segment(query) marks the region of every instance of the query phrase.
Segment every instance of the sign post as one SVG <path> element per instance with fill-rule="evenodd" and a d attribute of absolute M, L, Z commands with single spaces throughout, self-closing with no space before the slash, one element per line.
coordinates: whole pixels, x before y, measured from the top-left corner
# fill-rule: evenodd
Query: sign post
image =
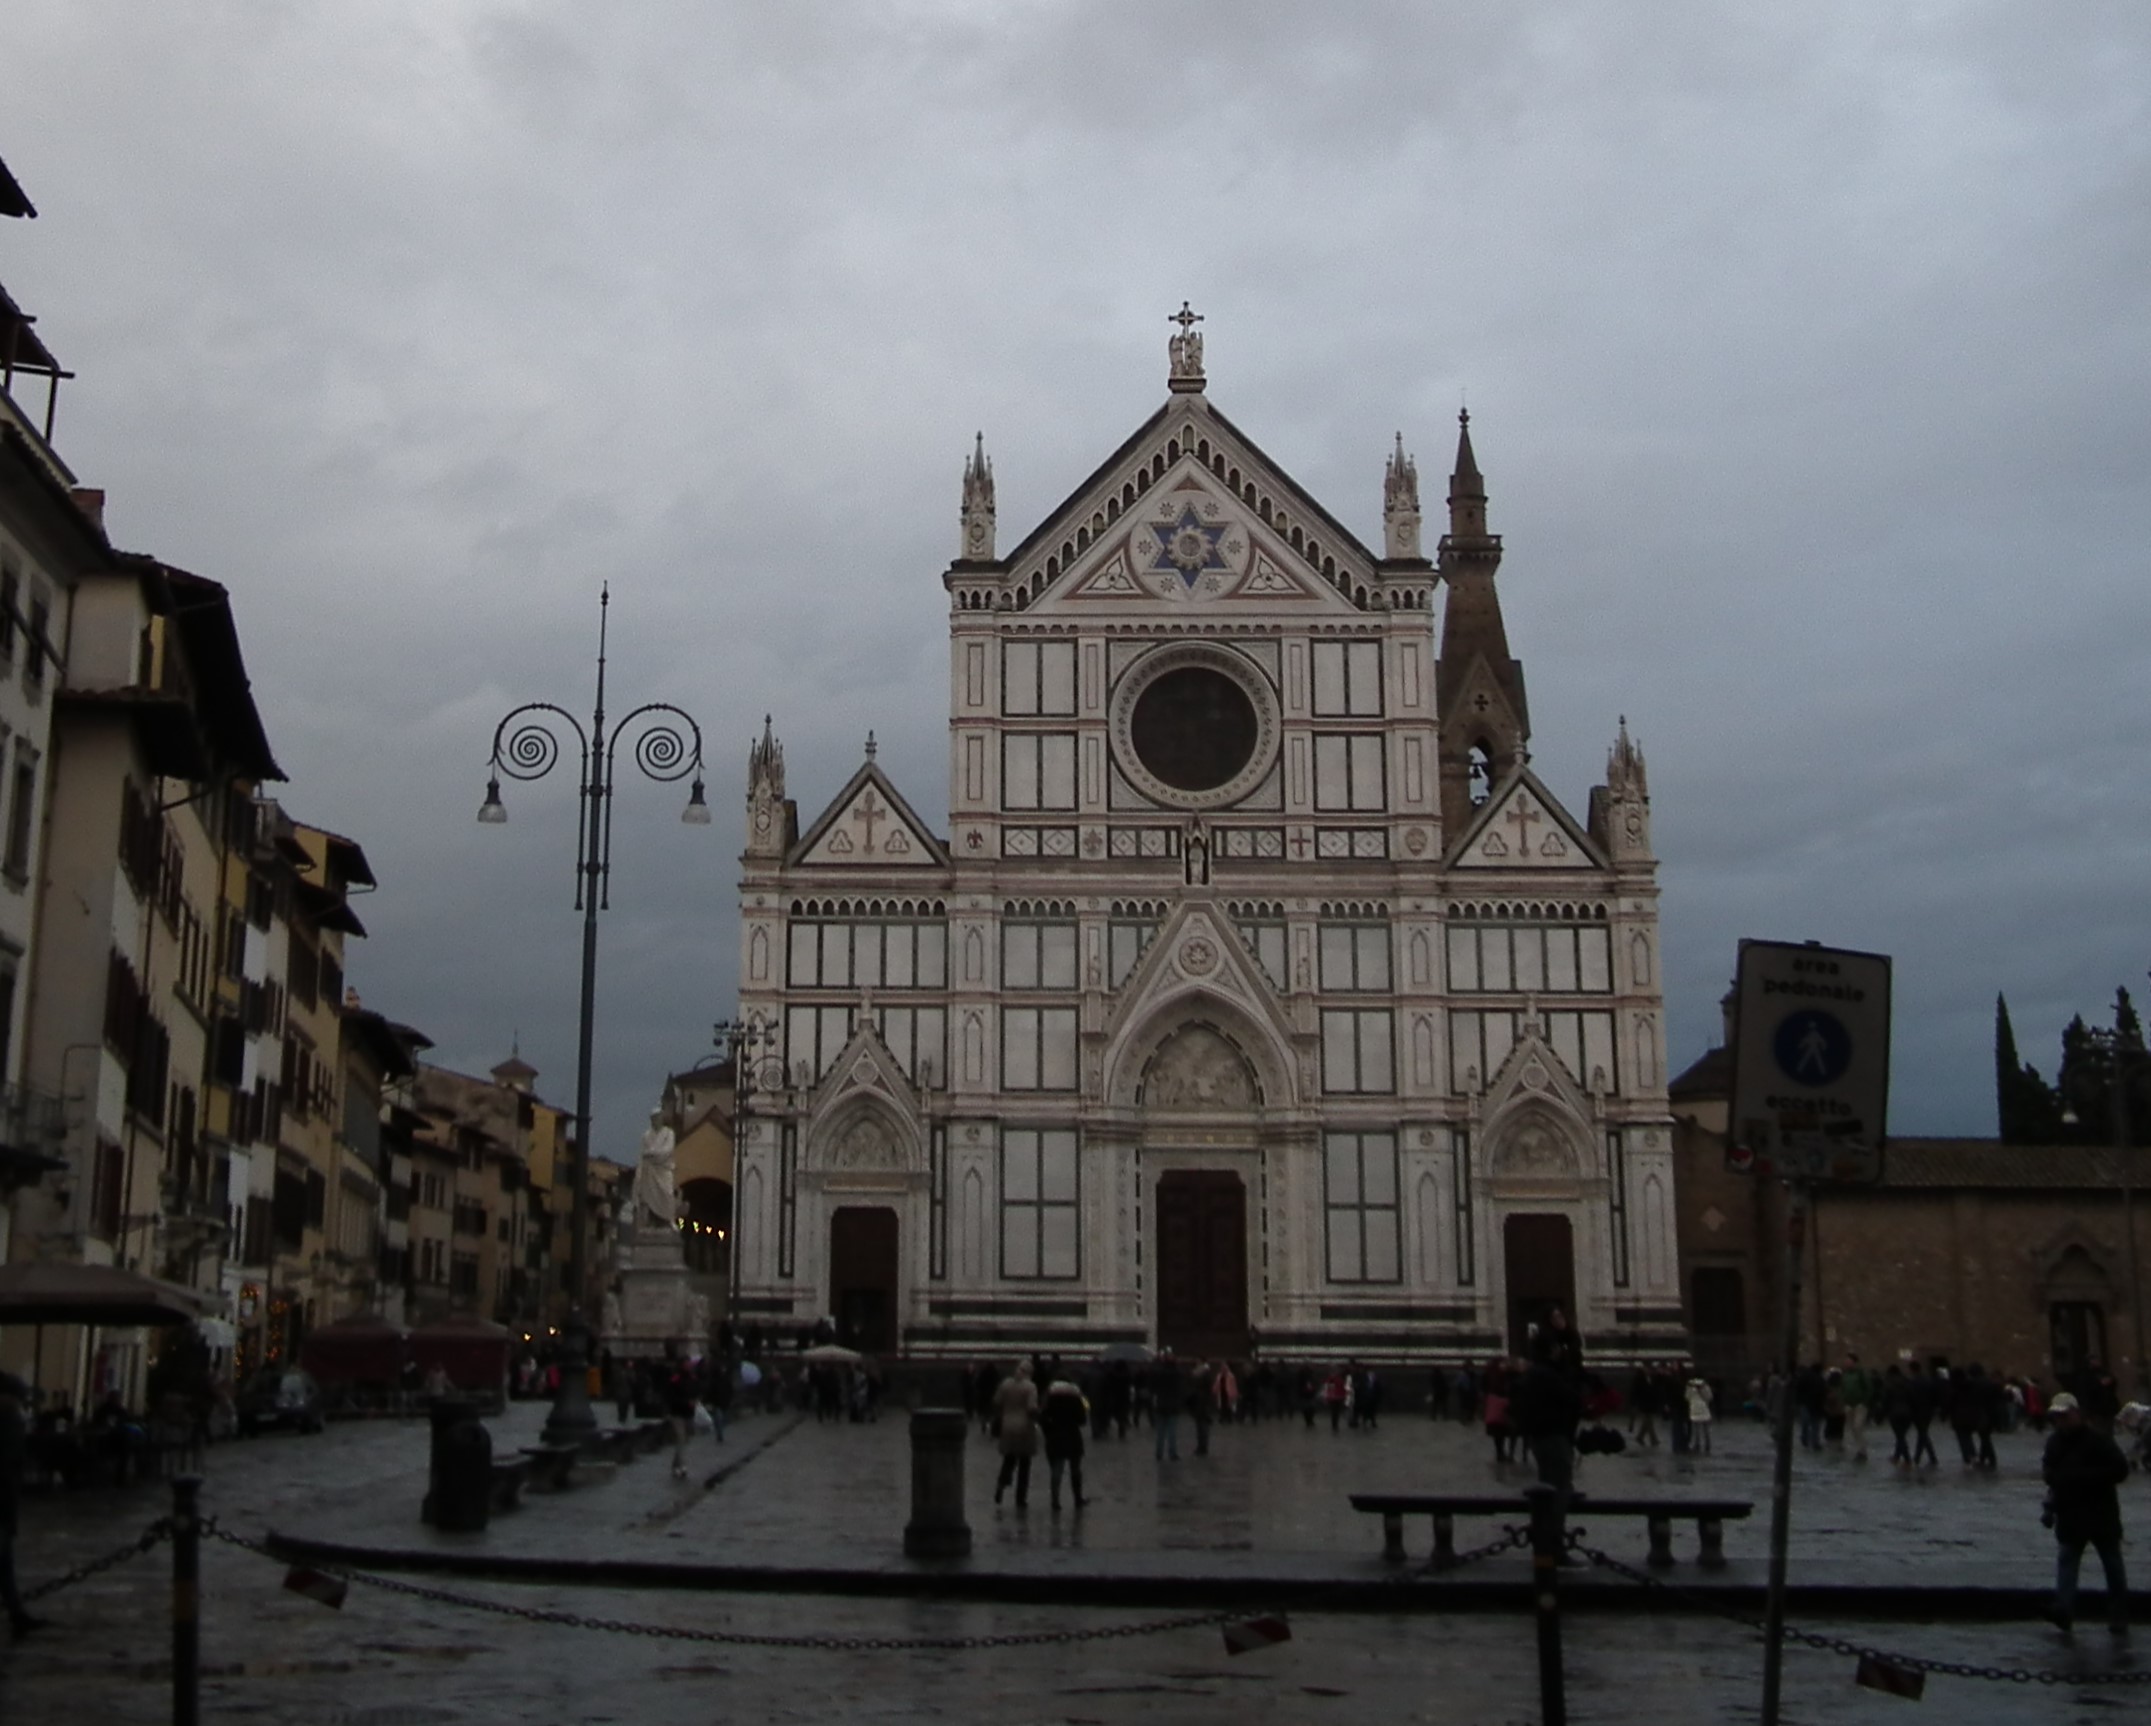
<path fill-rule="evenodd" d="M 1785 1179 L 1788 1193 L 1781 1362 L 1785 1377 L 1776 1417 L 1771 1539 L 1761 1726 L 1779 1726 L 1792 1461 L 1793 1385 L 1799 1348 L 1802 1258 L 1813 1191 L 1818 1184 L 1871 1182 L 1880 1179 L 1889 1074 L 1890 962 L 1886 956 L 1797 944 L 1747 940 L 1741 942 L 1736 997 L 1728 1155 L 1734 1167 Z"/>

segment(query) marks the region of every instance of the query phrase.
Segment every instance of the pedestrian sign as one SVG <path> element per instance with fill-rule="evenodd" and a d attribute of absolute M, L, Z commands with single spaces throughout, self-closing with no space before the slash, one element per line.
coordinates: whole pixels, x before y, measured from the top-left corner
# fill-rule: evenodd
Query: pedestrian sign
<path fill-rule="evenodd" d="M 1871 1182 L 1880 1176 L 1888 1088 L 1891 966 L 1887 956 L 1803 944 L 1743 940 L 1736 988 L 1729 1160 L 1734 1168 L 1818 1180 Z"/>

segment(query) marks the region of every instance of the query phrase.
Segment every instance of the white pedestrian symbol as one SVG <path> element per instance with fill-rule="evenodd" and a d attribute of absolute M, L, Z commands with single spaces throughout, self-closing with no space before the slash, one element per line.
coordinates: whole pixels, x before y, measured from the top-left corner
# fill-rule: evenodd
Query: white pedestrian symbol
<path fill-rule="evenodd" d="M 1826 1082 L 1830 1071 L 1828 1040 L 1818 1021 L 1810 1020 L 1798 1043 L 1794 1077 L 1804 1077 L 1811 1071 Z"/>

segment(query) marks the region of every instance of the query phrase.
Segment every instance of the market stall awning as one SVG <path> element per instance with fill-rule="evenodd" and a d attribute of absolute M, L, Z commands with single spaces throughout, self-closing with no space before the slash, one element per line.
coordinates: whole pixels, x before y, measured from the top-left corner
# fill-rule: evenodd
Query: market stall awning
<path fill-rule="evenodd" d="M 182 1324 L 198 1318 L 208 1297 L 184 1288 L 117 1267 L 48 1261 L 0 1265 L 0 1325 L 79 1323 L 113 1327 Z"/>

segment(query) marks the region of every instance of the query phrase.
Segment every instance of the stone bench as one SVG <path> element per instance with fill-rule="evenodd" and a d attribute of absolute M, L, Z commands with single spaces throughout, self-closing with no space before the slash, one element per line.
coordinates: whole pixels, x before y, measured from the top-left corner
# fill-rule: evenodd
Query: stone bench
<path fill-rule="evenodd" d="M 1603 1498 L 1578 1492 L 1571 1495 L 1567 1513 L 1573 1517 L 1641 1517 L 1647 1524 L 1650 1567 L 1663 1569 L 1674 1565 L 1670 1534 L 1674 1521 L 1694 1521 L 1699 1535 L 1699 1565 L 1710 1570 L 1724 1567 L 1723 1522 L 1747 1518 L 1754 1509 L 1750 1501 L 1699 1499 L 1649 1499 Z M 1531 1514 L 1531 1502 L 1520 1496 L 1417 1494 L 1351 1494 L 1354 1510 L 1383 1517 L 1385 1561 L 1404 1562 L 1403 1519 L 1409 1515 L 1430 1515 L 1434 1530 L 1433 1566 L 1443 1570 L 1457 1563 L 1453 1529 L 1457 1516 L 1506 1517 L 1528 1524 Z"/>
<path fill-rule="evenodd" d="M 645 1449 L 646 1442 L 639 1427 L 620 1427 L 600 1431 L 585 1443 L 585 1453 L 593 1458 L 619 1463 L 631 1461 Z"/>
<path fill-rule="evenodd" d="M 492 1513 L 504 1513 L 520 1507 L 521 1491 L 529 1472 L 529 1461 L 500 1459 L 491 1462 L 489 1506 Z"/>
<path fill-rule="evenodd" d="M 576 1465 L 583 1452 L 578 1444 L 542 1444 L 534 1447 L 523 1447 L 521 1454 L 526 1460 L 527 1480 L 533 1485 L 543 1490 L 565 1490 L 571 1482 Z"/>

